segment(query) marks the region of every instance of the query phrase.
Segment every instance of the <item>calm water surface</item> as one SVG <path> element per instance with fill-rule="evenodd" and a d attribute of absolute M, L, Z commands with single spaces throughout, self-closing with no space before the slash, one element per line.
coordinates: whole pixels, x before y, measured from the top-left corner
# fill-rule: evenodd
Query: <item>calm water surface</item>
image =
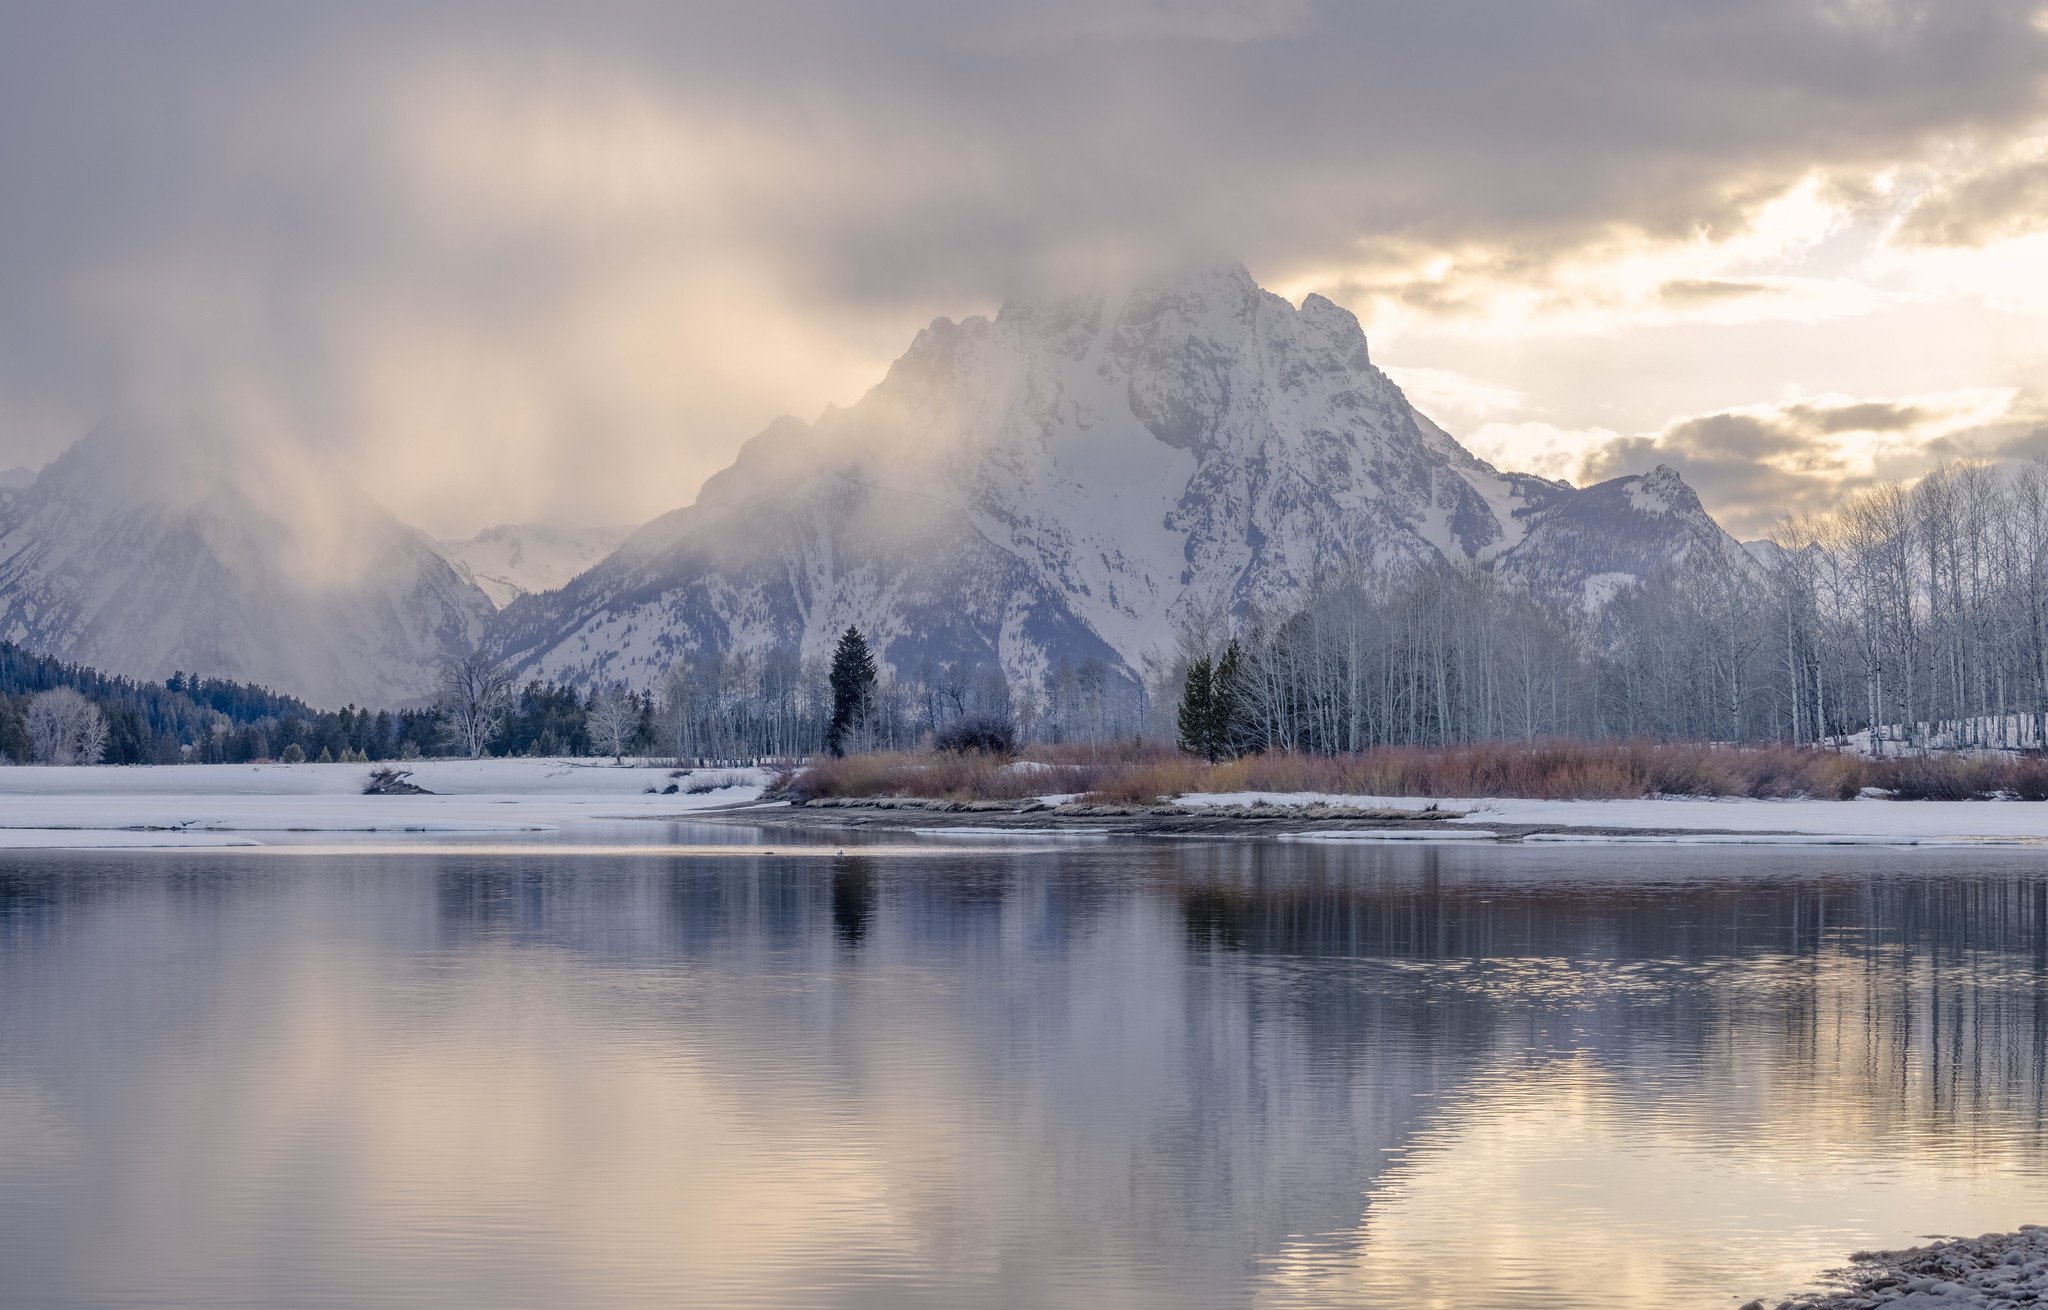
<path fill-rule="evenodd" d="M 1417 849 L 1115 842 L 1000 847 L 956 842 L 814 850 L 732 829 L 636 827 L 631 850 L 606 850 L 623 828 L 545 845 L 17 855 L 0 860 L 0 1306 L 1723 1306 L 1802 1283 L 1856 1248 L 2048 1221 L 2048 869 L 2028 852 Z"/>

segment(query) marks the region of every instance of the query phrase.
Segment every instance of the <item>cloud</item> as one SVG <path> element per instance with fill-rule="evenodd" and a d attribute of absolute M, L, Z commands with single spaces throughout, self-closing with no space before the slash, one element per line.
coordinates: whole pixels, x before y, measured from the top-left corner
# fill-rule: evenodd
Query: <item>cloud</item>
<path fill-rule="evenodd" d="M 1383 370 L 1400 386 L 1410 402 L 1441 425 L 1457 430 L 1488 421 L 1499 412 L 1526 409 L 1533 401 L 1528 394 L 1513 388 L 1467 376 L 1453 370 L 1405 365 L 1382 365 Z"/>
<path fill-rule="evenodd" d="M 1945 142 L 1969 140 L 2003 160 L 2043 117 L 2038 3 L 1760 0 L 1686 9 L 1452 0 L 1427 6 L 1302 0 L 1037 0 L 1006 6 L 620 0 L 568 10 L 536 0 L 456 0 L 399 8 L 198 0 L 173 7 L 16 6 L 0 56 L 0 462 L 41 459 L 115 409 L 164 405 L 166 389 L 256 396 L 281 426 L 345 458 L 399 512 L 445 533 L 508 517 L 630 521 L 676 505 L 774 415 L 854 399 L 932 314 L 973 312 L 1035 285 L 1109 278 L 1139 263 L 1224 249 L 1291 291 L 1327 287 L 1368 314 L 1378 358 L 1415 323 L 1453 324 L 1472 337 L 1623 333 L 1654 325 L 1832 324 L 1888 310 L 1910 295 L 2029 295 L 1988 265 L 1845 267 L 1828 256 L 1843 235 L 1899 201 L 1880 183 Z M 1958 214 L 2002 213 L 2033 184 L 1985 177 L 1942 203 Z"/>
<path fill-rule="evenodd" d="M 1590 459 L 1629 442 L 1621 433 L 1605 428 L 1578 429 L 1562 427 L 1553 423 L 1533 420 L 1518 422 L 1489 422 L 1473 430 L 1462 442 L 1473 452 L 1503 470 L 1529 473 L 1557 480 L 1573 480 L 1581 477 Z"/>
<path fill-rule="evenodd" d="M 1872 219 L 1890 201 L 1818 171 L 1792 178 L 1776 193 L 1754 195 L 1716 227 L 1679 234 L 1658 233 L 1620 222 L 1545 244 L 1520 239 L 1474 242 L 1450 249 L 1411 237 L 1375 241 L 1369 258 L 1309 275 L 1298 284 L 1353 306 L 1380 340 L 1396 339 L 1421 322 L 1469 333 L 1597 336 L 1619 330 L 1693 323 L 1732 327 L 1765 322 L 1821 323 L 1874 313 L 1896 303 L 1896 294 L 1843 268 L 1819 273 L 1796 271 L 1818 252 L 1864 224 L 1873 243 L 1880 234 Z"/>
<path fill-rule="evenodd" d="M 1762 281 L 1719 278 L 1693 278 L 1666 282 L 1657 289 L 1658 296 L 1664 303 L 1680 306 L 1718 304 L 1731 300 L 1767 294 L 1772 288 Z"/>
<path fill-rule="evenodd" d="M 1679 470 L 1701 495 L 1704 504 L 1738 537 L 1760 537 L 1783 515 L 1825 510 L 1845 494 L 1882 480 L 1913 480 L 1947 458 L 2007 458 L 2023 453 L 2048 405 L 2015 389 L 1967 389 L 1886 399 L 1826 395 L 1684 417 L 1653 433 L 1583 441 L 1578 479 L 1588 483 L 1643 470 L 1661 462 Z"/>
<path fill-rule="evenodd" d="M 1979 247 L 2010 238 L 2048 231 L 2048 137 L 2028 140 L 2014 154 L 1991 165 L 1938 181 L 1905 212 L 1897 226 L 1896 239 L 1908 246 Z"/>
<path fill-rule="evenodd" d="M 1792 429 L 1811 436 L 1832 435 L 1844 433 L 1890 433 L 1914 430 L 1928 423 L 1940 421 L 1947 416 L 1938 411 L 1930 412 L 1923 404 L 1886 401 L 1863 401 L 1831 404 L 1796 403 L 1784 407 L 1779 413 Z M 1977 408 L 1973 405 L 1965 405 L 1962 412 L 1969 413 Z"/>
<path fill-rule="evenodd" d="M 1010 47 L 1024 50 L 1085 42 L 1121 43 L 1160 40 L 1236 44 L 1293 35 L 1301 31 L 1315 11 L 1309 0 L 1131 0 L 1118 4 L 1053 2 L 1049 3 L 1013 3 L 1005 6 L 998 20 L 1007 19 L 1006 33 Z"/>

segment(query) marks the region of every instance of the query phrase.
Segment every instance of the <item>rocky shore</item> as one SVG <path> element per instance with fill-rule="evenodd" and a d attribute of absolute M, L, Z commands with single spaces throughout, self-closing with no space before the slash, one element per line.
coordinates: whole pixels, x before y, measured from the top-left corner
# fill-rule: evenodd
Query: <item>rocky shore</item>
<path fill-rule="evenodd" d="M 1105 835 L 1342 841 L 1411 840 L 1705 845 L 2048 846 L 2048 803 L 1777 800 L 1648 797 L 1632 800 L 1443 799 L 1303 793 L 1192 794 L 1154 803 L 1113 802 L 1069 796 L 961 800 L 894 795 L 800 799 L 769 790 L 761 801 L 724 812 L 723 819 L 765 827 L 899 831 L 961 827 L 1026 830 L 1049 835 L 1078 828 Z"/>
<path fill-rule="evenodd" d="M 1833 1275 L 1833 1290 L 1800 1294 L 1771 1303 L 1761 1299 L 1748 1303 L 1742 1310 L 1872 1310 L 1876 1307 L 1899 1307 L 1914 1310 L 1974 1310 L 1981 1307 L 2034 1306 L 2048 1304 L 2048 1227 L 2027 1224 L 2015 1232 L 1943 1241 L 1919 1248 L 1854 1254 L 1851 1265 Z"/>
<path fill-rule="evenodd" d="M 1483 827 L 1465 826 L 1468 812 L 1418 801 L 1408 806 L 1345 805 L 1340 803 L 1156 804 L 979 800 L 962 801 L 912 797 L 820 798 L 803 803 L 746 806 L 691 817 L 770 827 L 805 829 L 861 829 L 898 832 L 960 828 L 979 831 L 1082 832 L 1140 837 L 1297 838 L 1487 841 L 1563 836 L 1625 838 L 1726 835 L 1748 837 L 1758 834 L 1684 829 L 1486 822 Z"/>

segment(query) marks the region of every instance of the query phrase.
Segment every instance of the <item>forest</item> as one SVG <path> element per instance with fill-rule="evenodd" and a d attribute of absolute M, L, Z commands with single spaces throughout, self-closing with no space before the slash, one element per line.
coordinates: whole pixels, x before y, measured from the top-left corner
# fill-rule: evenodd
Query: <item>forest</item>
<path fill-rule="evenodd" d="M 907 749 L 967 740 L 1062 743 L 1171 742 L 1212 761 L 1265 752 L 1339 756 L 1385 747 L 1566 740 L 1708 742 L 1844 747 L 1881 755 L 1957 747 L 2036 751 L 2048 740 L 2048 466 L 2012 465 L 1948 464 L 1911 487 L 1885 484 L 1860 492 L 1824 514 L 1786 520 L 1767 543 L 1691 557 L 1596 604 L 1518 586 L 1484 570 L 1439 563 L 1387 577 L 1339 561 L 1297 593 L 1246 613 L 1191 606 L 1173 651 L 1156 653 L 1137 677 L 1099 662 L 1057 663 L 1035 682 L 1013 683 L 991 664 L 925 664 L 892 672 L 851 628 L 831 655 L 804 656 L 792 649 L 705 651 L 671 665 L 647 691 L 523 682 L 477 655 L 443 669 L 440 700 L 420 708 L 319 710 L 263 687 L 178 672 L 162 683 L 106 675 L 0 643 L 0 757 L 117 763 L 376 760 L 432 755 L 659 755 L 706 763 Z M 77 693 L 100 717 L 87 724 L 57 690 Z M 844 681 L 849 637 L 858 642 L 856 684 Z"/>
<path fill-rule="evenodd" d="M 1889 754 L 1952 747 L 2039 750 L 2048 735 L 2048 468 L 2032 462 L 2009 466 L 1948 464 L 1911 487 L 1887 483 L 1858 493 L 1825 514 L 1792 519 L 1750 550 L 1698 554 L 1593 606 L 1582 596 L 1543 596 L 1482 570 L 1441 563 L 1389 578 L 1339 562 L 1296 594 L 1245 614 L 1197 609 L 1184 617 L 1175 651 L 1160 653 L 1135 680 L 1100 664 L 1056 665 L 1038 685 L 1010 685 L 991 667 L 920 666 L 877 681 L 848 740 L 857 750 L 914 748 L 958 720 L 1003 719 L 1018 739 L 1050 743 L 1166 740 L 1213 758 L 1270 750 L 1339 755 L 1378 747 L 1576 739 L 1837 745 Z M 672 667 L 649 698 L 651 743 L 668 754 L 728 758 L 817 754 L 826 744 L 833 704 L 827 662 L 776 652 L 711 652 Z"/>

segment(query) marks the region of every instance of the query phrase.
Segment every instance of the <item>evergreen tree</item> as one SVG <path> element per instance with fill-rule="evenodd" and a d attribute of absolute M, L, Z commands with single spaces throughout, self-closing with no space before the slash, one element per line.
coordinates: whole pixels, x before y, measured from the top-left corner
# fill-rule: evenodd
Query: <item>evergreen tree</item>
<path fill-rule="evenodd" d="M 1214 670 L 1210 660 L 1205 657 L 1196 661 L 1188 672 L 1177 717 L 1177 729 L 1180 747 L 1184 752 L 1212 760 L 1212 732 L 1214 713 Z"/>
<path fill-rule="evenodd" d="M 878 682 L 877 666 L 865 640 L 856 627 L 849 626 L 835 648 L 829 676 L 832 699 L 832 711 L 827 737 L 827 748 L 834 757 L 843 755 L 851 737 L 864 723 L 872 706 Z"/>
<path fill-rule="evenodd" d="M 1240 646 L 1233 638 L 1220 659 L 1213 661 L 1206 657 L 1196 661 L 1188 671 L 1176 723 L 1180 749 L 1213 763 L 1238 756 L 1251 736 L 1250 705 Z"/>
<path fill-rule="evenodd" d="M 1241 651 L 1234 637 L 1214 669 L 1206 728 L 1206 757 L 1212 761 L 1234 758 L 1239 754 L 1247 735 L 1244 729 L 1247 709 Z"/>

